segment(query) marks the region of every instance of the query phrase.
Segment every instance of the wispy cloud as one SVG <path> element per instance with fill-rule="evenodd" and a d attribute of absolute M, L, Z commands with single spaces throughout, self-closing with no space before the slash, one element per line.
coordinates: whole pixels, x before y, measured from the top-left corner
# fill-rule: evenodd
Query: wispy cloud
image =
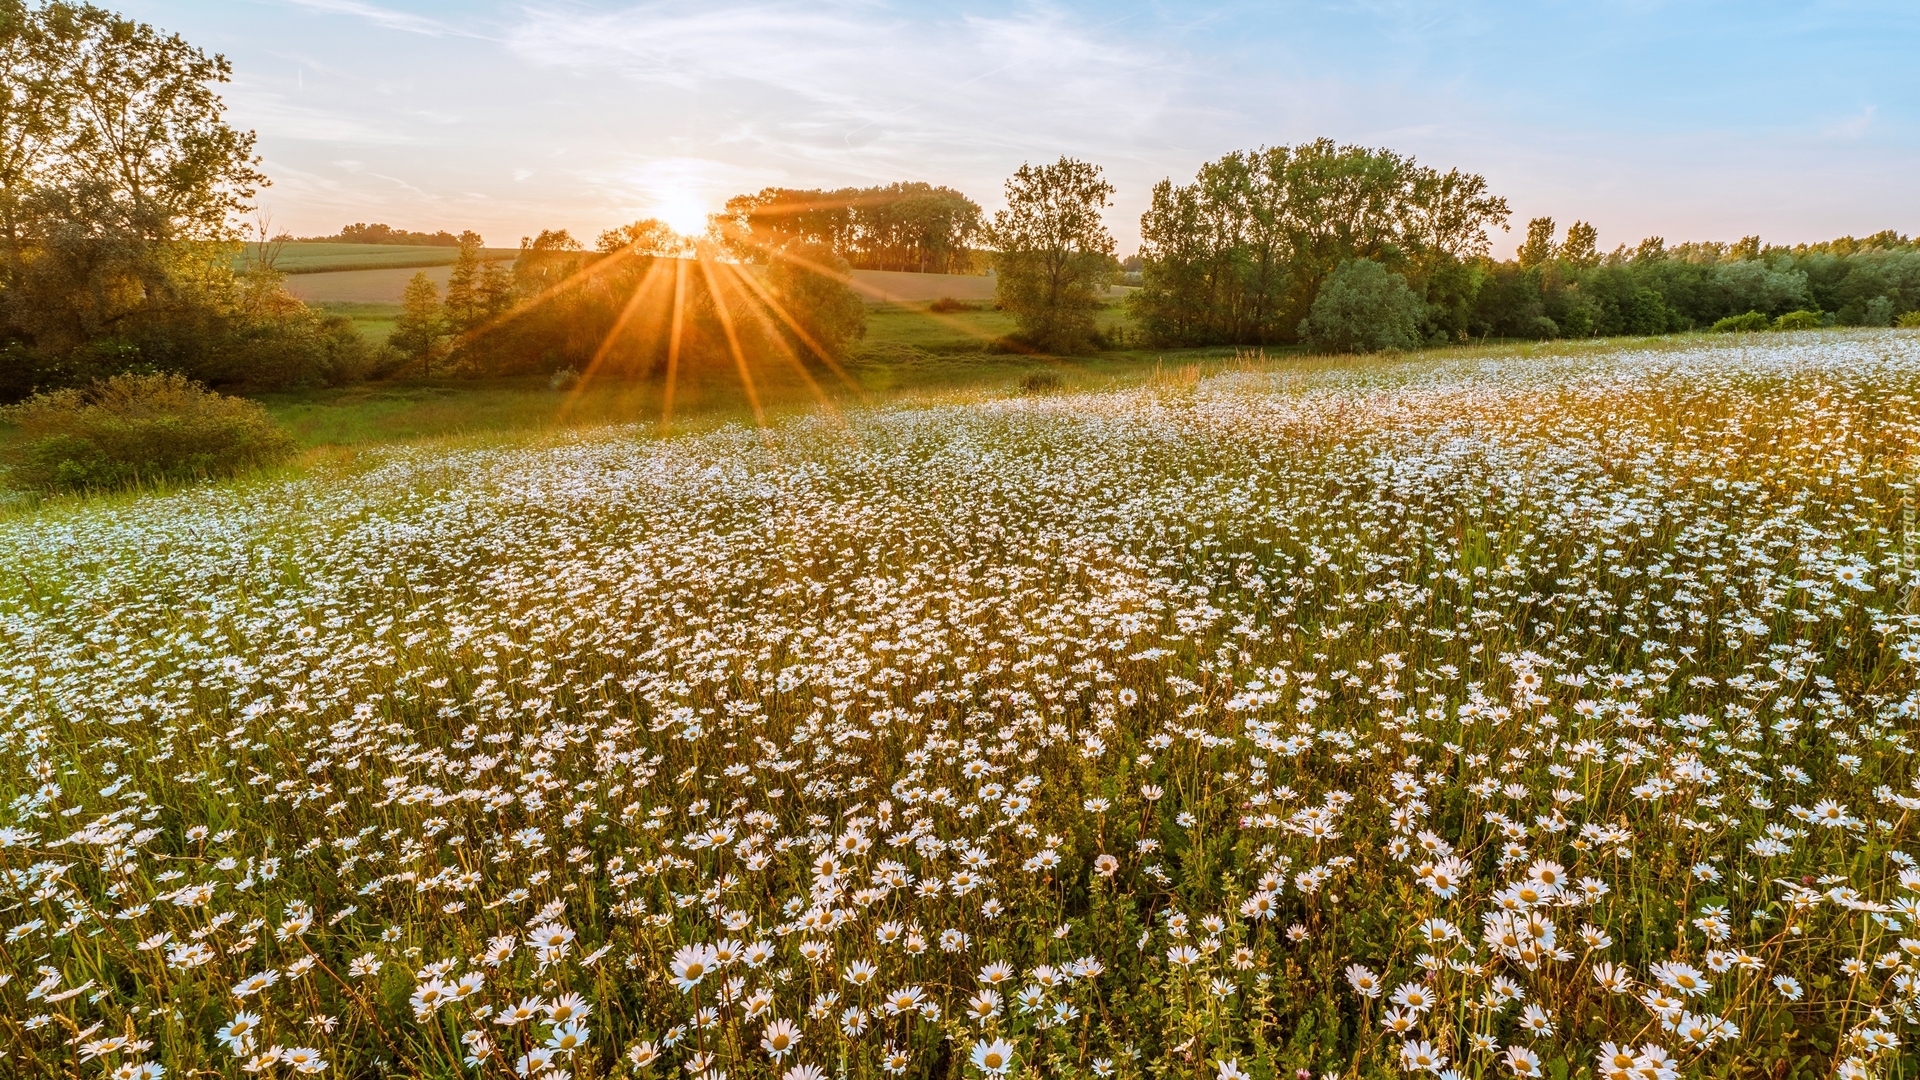
<path fill-rule="evenodd" d="M 441 21 L 356 0 L 284 0 L 288 5 L 316 12 L 354 17 L 385 29 L 435 36 L 478 36 L 469 31 L 457 28 Z"/>
<path fill-rule="evenodd" d="M 1824 134 L 1830 137 L 1845 140 L 1856 140 L 1865 135 L 1872 125 L 1876 109 L 1874 105 L 1868 105 L 1851 117 L 1831 125 L 1824 129 Z"/>
<path fill-rule="evenodd" d="M 1058 151 L 1078 144 L 1111 143 L 1156 127 L 1186 73 L 1178 56 L 1112 35 L 1055 9 L 1037 8 L 1016 16 L 911 17 L 876 4 L 755 2 L 714 5 L 668 2 L 600 12 L 539 7 L 506 36 L 517 54 L 542 66 L 611 73 L 662 92 L 687 94 L 705 126 L 695 138 L 744 144 L 787 161 L 897 170 L 903 162 L 930 163 L 1011 148 Z"/>

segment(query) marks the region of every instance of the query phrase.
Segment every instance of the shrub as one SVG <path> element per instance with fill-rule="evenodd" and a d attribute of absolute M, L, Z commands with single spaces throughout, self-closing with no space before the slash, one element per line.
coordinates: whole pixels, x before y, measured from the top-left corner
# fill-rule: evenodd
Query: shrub
<path fill-rule="evenodd" d="M 580 374 L 570 365 L 554 371 L 550 376 L 548 381 L 550 389 L 557 392 L 570 391 L 577 387 L 580 381 Z"/>
<path fill-rule="evenodd" d="M 1050 371 L 1041 371 L 1028 374 L 1021 381 L 1020 386 L 1023 392 L 1032 393 L 1044 393 L 1062 389 L 1063 381 L 1057 373 Z"/>
<path fill-rule="evenodd" d="M 283 460 L 295 450 L 294 441 L 254 402 L 213 393 L 176 374 L 118 375 L 85 387 L 39 394 L 0 413 L 21 429 L 12 454 L 12 482 L 16 487 L 52 491 L 114 488 L 137 483 L 173 482 L 232 475 L 246 469 Z"/>
<path fill-rule="evenodd" d="M 948 313 L 979 310 L 981 305 L 966 302 L 949 296 L 943 296 L 930 303 L 928 310 L 935 313 Z"/>
<path fill-rule="evenodd" d="M 1801 310 L 1782 314 L 1773 324 L 1773 329 L 1779 331 L 1790 331 L 1816 329 L 1823 325 L 1821 315 L 1811 311 Z"/>
<path fill-rule="evenodd" d="M 1895 325 L 1901 328 L 1920 328 L 1920 310 L 1905 312 L 1897 318 Z"/>
<path fill-rule="evenodd" d="M 1316 347 L 1332 351 L 1368 352 L 1384 349 L 1411 349 L 1420 342 L 1419 327 L 1425 313 L 1425 304 L 1408 288 L 1405 279 L 1372 260 L 1354 259 L 1341 264 L 1325 282 L 1300 327 L 1300 336 Z"/>
<path fill-rule="evenodd" d="M 1771 326 L 1772 320 L 1764 313 L 1757 311 L 1750 311 L 1744 314 L 1726 317 L 1718 320 L 1711 327 L 1712 333 L 1731 333 L 1765 331 Z"/>

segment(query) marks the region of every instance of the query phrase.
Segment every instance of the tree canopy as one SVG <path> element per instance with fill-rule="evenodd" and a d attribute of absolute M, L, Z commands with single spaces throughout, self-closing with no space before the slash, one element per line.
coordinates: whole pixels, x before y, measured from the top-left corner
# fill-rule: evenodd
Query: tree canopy
<path fill-rule="evenodd" d="M 1117 267 L 1113 254 L 1114 242 L 1101 216 L 1115 190 L 1098 166 L 1063 156 L 1051 165 L 1024 164 L 1005 184 L 1007 208 L 996 213 L 987 235 L 995 247 L 996 297 L 999 305 L 1017 318 L 1021 338 L 1030 346 L 1044 351 L 1068 353 L 1087 351 L 1096 343 L 1097 290 L 1108 283 Z"/>
<path fill-rule="evenodd" d="M 856 269 L 911 271 L 931 273 L 971 273 L 974 246 L 982 234 L 982 208 L 964 195 L 948 187 L 912 182 L 883 186 L 832 190 L 771 188 L 730 199 L 714 224 L 737 254 L 752 261 L 765 261 L 769 252 L 797 245 L 829 248 Z"/>
<path fill-rule="evenodd" d="M 1442 173 L 1389 150 L 1339 145 L 1323 138 L 1310 143 L 1235 152 L 1202 166 L 1189 186 L 1162 180 L 1142 221 L 1142 289 L 1132 297 L 1133 309 L 1152 341 L 1170 345 L 1277 343 L 1291 341 L 1325 279 L 1341 264 L 1360 257 L 1423 280 L 1488 252 L 1488 229 L 1503 225 L 1509 213 L 1505 199 L 1491 194 L 1483 177 L 1454 170 Z"/>

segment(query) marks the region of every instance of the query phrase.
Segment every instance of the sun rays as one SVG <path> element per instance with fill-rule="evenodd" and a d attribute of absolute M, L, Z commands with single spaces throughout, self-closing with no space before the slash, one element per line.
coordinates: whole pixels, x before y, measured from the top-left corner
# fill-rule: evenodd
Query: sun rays
<path fill-rule="evenodd" d="M 1003 345 L 992 332 L 870 281 L 855 281 L 842 250 L 859 252 L 858 238 L 828 236 L 814 219 L 849 210 L 835 192 L 833 198 L 788 201 L 775 206 L 712 215 L 698 238 L 681 234 L 662 221 L 649 219 L 602 234 L 598 252 L 584 252 L 562 233 L 552 246 L 545 237 L 524 249 L 515 271 L 520 299 L 508 309 L 455 337 L 449 346 L 456 362 L 483 369 L 493 357 L 506 369 L 562 369 L 570 384 L 556 411 L 560 420 L 574 419 L 592 391 L 616 379 L 643 387 L 656 403 L 658 433 L 669 434 L 696 387 L 739 402 L 758 427 L 767 426 L 770 408 L 795 397 L 833 417 L 843 400 L 864 400 L 867 392 L 844 360 L 851 340 L 865 333 L 866 304 L 904 305 L 944 329 L 989 345 Z M 805 231 L 791 224 L 811 214 Z"/>

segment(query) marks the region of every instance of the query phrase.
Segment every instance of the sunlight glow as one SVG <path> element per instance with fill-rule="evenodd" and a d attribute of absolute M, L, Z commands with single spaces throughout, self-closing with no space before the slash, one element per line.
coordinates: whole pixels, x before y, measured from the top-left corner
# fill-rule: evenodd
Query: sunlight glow
<path fill-rule="evenodd" d="M 661 195 L 647 215 L 657 218 L 684 236 L 697 237 L 705 231 L 708 214 L 713 211 L 702 198 L 693 192 L 669 192 Z"/>

